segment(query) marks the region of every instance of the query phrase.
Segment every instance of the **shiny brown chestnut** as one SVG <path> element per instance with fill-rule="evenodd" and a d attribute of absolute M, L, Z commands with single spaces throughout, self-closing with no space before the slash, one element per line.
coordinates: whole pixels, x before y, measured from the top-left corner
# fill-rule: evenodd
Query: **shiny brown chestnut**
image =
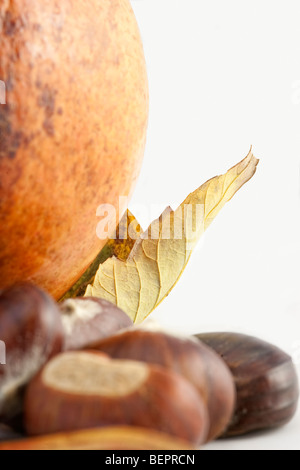
<path fill-rule="evenodd" d="M 224 436 L 231 436 L 240 435 L 263 429 L 278 427 L 290 421 L 296 412 L 299 395 L 299 390 L 297 373 L 290 356 L 275 346 L 254 337 L 233 333 L 208 333 L 196 335 L 199 340 L 215 350 L 222 358 L 231 370 L 235 381 L 237 392 L 237 406 L 231 423 Z"/>
<path fill-rule="evenodd" d="M 14 430 L 7 426 L 0 424 L 0 446 L 2 441 L 12 441 L 17 440 L 22 438 L 22 436 L 21 435 L 16 433 Z"/>
<path fill-rule="evenodd" d="M 61 351 L 63 340 L 63 329 L 59 311 L 55 301 L 44 291 L 30 283 L 22 283 L 3 291 L 0 296 L 0 339 L 5 345 L 5 364 L 0 365 L 0 421 L 7 422 L 14 418 L 21 412 L 24 387 L 49 359 Z"/>
<path fill-rule="evenodd" d="M 208 427 L 208 413 L 203 401 L 193 386 L 181 376 L 164 368 L 135 361 L 121 360 L 113 360 L 101 352 L 77 351 L 63 353 L 52 359 L 33 380 L 27 388 L 25 402 L 25 423 L 28 434 L 37 435 L 99 427 L 127 425 L 138 426 L 168 433 L 196 445 L 203 443 L 207 435 Z"/>
<path fill-rule="evenodd" d="M 210 419 L 210 428 L 207 440 L 211 440 L 223 433 L 231 419 L 235 404 L 235 388 L 232 376 L 228 368 L 215 352 L 204 344 L 190 337 L 178 336 L 161 331 L 153 331 L 140 328 L 135 328 L 119 333 L 93 345 L 93 348 L 104 352 L 113 358 L 137 360 L 162 366 L 181 374 L 185 378 L 194 386 L 208 407 Z"/>
<path fill-rule="evenodd" d="M 78 350 L 88 348 L 90 344 L 103 339 L 114 334 L 119 330 L 133 326 L 133 322 L 127 314 L 115 305 L 103 299 L 86 297 L 80 298 L 68 299 L 59 304 L 60 310 L 62 314 L 62 319 L 65 335 L 64 346 L 64 350 Z"/>

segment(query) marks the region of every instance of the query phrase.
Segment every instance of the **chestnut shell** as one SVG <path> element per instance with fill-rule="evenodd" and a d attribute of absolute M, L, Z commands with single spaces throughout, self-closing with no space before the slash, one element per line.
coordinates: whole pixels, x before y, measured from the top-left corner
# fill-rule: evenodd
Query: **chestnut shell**
<path fill-rule="evenodd" d="M 68 299 L 59 304 L 64 328 L 65 337 L 63 350 L 68 351 L 86 349 L 92 344 L 116 333 L 122 329 L 133 327 L 133 322 L 127 314 L 114 304 L 104 299 L 89 297 L 78 297 L 76 298 Z M 65 326 L 69 319 L 71 322 L 68 327 Z"/>
<path fill-rule="evenodd" d="M 0 421 L 9 423 L 22 411 L 22 407 L 24 387 L 48 360 L 62 350 L 63 340 L 63 330 L 60 313 L 56 303 L 47 293 L 35 285 L 26 282 L 18 284 L 0 293 L 0 340 L 5 343 L 6 353 L 6 364 L 0 365 Z"/>
<path fill-rule="evenodd" d="M 127 425 L 155 429 L 188 441 L 195 445 L 201 445 L 205 440 L 207 435 L 209 420 L 205 403 L 191 384 L 180 375 L 161 367 L 126 360 L 114 361 L 99 351 L 65 352 L 50 361 L 31 382 L 26 390 L 24 420 L 27 433 L 33 436 L 101 427 Z M 132 371 L 134 365 L 146 373 L 139 378 L 126 374 L 126 369 Z M 118 372 L 113 368 L 117 361 Z M 133 380 L 133 386 L 129 384 L 128 379 Z"/>
<path fill-rule="evenodd" d="M 235 388 L 232 376 L 228 368 L 215 352 L 203 343 L 197 341 L 193 338 L 173 335 L 163 331 L 153 331 L 142 329 L 131 329 L 112 336 L 94 344 L 93 348 L 103 352 L 114 358 L 135 360 L 158 365 L 178 373 L 187 379 L 196 389 L 204 401 L 209 411 L 210 427 L 207 440 L 212 440 L 221 435 L 227 427 L 233 413 L 235 404 Z"/>
<path fill-rule="evenodd" d="M 237 391 L 237 403 L 234 415 L 230 424 L 224 435 L 225 437 L 245 434 L 254 431 L 282 426 L 291 420 L 297 409 L 299 394 L 299 387 L 297 373 L 291 357 L 277 347 L 257 338 L 237 333 L 208 333 L 195 335 L 197 338 L 216 351 L 223 359 L 233 374 Z"/>

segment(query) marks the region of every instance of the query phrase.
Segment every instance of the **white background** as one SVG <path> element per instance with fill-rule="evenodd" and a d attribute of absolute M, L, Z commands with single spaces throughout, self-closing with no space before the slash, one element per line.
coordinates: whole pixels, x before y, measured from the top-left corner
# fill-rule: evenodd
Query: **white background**
<path fill-rule="evenodd" d="M 189 334 L 205 331 L 230 330 L 253 334 L 281 346 L 292 355 L 300 371 L 300 183 L 300 4 L 298 0 L 136 0 L 132 4 L 141 30 L 147 62 L 150 87 L 150 119 L 146 154 L 140 178 L 130 207 L 145 228 L 168 204 L 176 208 L 189 193 L 211 177 L 224 172 L 247 154 L 251 144 L 260 162 L 257 173 L 222 211 L 204 237 L 178 285 L 152 316 L 163 325 Z M 211 443 L 207 449 L 300 449 L 300 413 L 295 420 L 283 429 L 241 439 Z"/>

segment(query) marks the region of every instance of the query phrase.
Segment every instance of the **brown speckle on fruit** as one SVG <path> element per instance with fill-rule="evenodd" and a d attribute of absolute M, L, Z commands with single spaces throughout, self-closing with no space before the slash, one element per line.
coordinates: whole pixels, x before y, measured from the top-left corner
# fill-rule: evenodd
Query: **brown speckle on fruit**
<path fill-rule="evenodd" d="M 55 104 L 56 96 L 57 92 L 52 90 L 47 86 L 45 86 L 39 98 L 38 99 L 38 106 L 44 108 L 45 118 L 43 123 L 43 127 L 47 134 L 51 137 L 54 135 L 54 126 L 53 122 L 52 117 L 55 111 Z"/>
<path fill-rule="evenodd" d="M 21 130 L 17 131 L 14 131 L 11 125 L 10 119 L 10 115 L 9 104 L 0 107 L 0 159 L 5 158 L 14 159 L 19 148 L 22 142 L 23 135 Z"/>
<path fill-rule="evenodd" d="M 8 36 L 12 36 L 16 34 L 16 32 L 22 28 L 23 24 L 21 16 L 14 16 L 11 11 L 7 10 L 5 14 L 3 24 L 3 31 L 4 35 Z"/>

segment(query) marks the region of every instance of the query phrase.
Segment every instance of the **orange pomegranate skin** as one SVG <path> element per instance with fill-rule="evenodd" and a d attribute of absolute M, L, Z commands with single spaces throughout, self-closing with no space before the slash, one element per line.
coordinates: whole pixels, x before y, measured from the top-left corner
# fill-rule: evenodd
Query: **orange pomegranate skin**
<path fill-rule="evenodd" d="M 148 86 L 145 62 L 141 38 L 129 0 L 13 0 L 0 2 L 0 79 L 6 84 L 6 105 L 0 105 L 0 290 L 20 280 L 30 280 L 47 289 L 57 300 L 67 291 L 91 263 L 105 243 L 96 236 L 97 222 L 96 211 L 99 205 L 108 203 L 117 207 L 119 196 L 130 196 L 138 176 L 144 151 L 148 114 Z M 120 207 L 121 214 L 127 207 Z"/>

